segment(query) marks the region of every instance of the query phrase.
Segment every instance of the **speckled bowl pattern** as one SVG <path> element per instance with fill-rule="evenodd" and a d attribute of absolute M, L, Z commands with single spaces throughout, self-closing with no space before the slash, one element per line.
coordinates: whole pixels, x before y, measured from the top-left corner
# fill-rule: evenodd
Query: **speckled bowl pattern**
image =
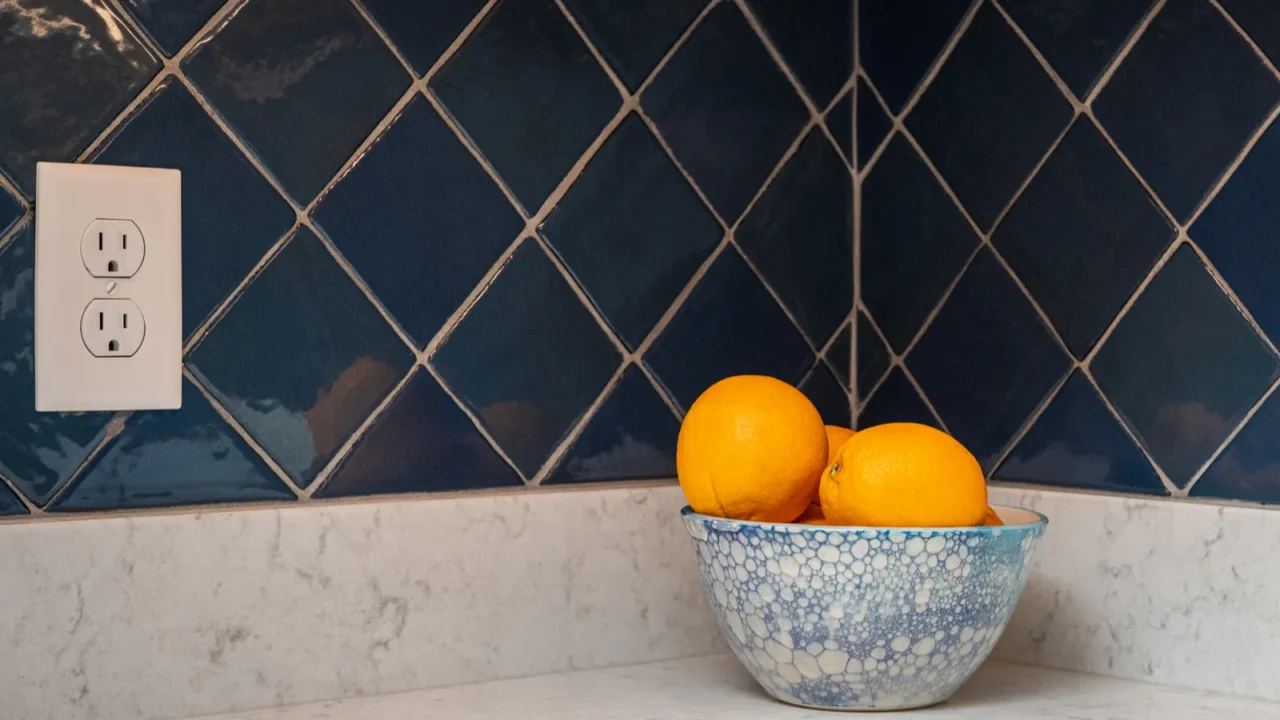
<path fill-rule="evenodd" d="M 1048 520 L 1041 515 L 1022 509 L 997 508 L 1005 527 L 921 529 L 833 527 L 736 521 L 701 515 L 686 507 L 681 513 L 694 544 L 703 584 L 721 631 L 736 655 L 766 691 L 786 703 L 825 709 L 880 710 L 921 707 L 945 701 L 971 676 L 990 652 L 1012 614 Z"/>

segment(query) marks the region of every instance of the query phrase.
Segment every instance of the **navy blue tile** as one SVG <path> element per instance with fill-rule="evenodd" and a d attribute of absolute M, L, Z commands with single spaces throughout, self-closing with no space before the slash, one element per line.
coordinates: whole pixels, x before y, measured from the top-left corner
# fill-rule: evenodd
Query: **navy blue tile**
<path fill-rule="evenodd" d="M 295 222 L 295 212 L 222 132 L 180 82 L 167 79 L 160 90 L 124 122 L 94 157 L 94 163 L 173 168 L 182 170 L 183 252 L 183 312 L 184 336 L 193 332 L 243 279 L 269 249 Z"/>
<path fill-rule="evenodd" d="M 1280 503 L 1280 458 L 1277 454 L 1276 438 L 1280 436 L 1280 395 L 1274 394 L 1268 398 L 1240 432 L 1214 461 L 1189 492 L 1192 497 L 1226 498 L 1275 504 Z"/>
<path fill-rule="evenodd" d="M 311 232 L 303 227 L 248 287 L 224 317 L 219 320 L 189 356 L 189 365 L 213 394 L 302 488 L 307 486 L 353 432 L 405 374 L 415 358 Z"/>
<path fill-rule="evenodd" d="M 731 223 L 737 219 L 809 119 L 806 107 L 734 3 L 722 3 L 710 11 L 640 99 L 673 151 L 723 219 Z"/>
<path fill-rule="evenodd" d="M 845 323 L 827 350 L 826 357 L 828 362 L 844 386 L 849 387 L 850 381 L 852 335 L 851 324 Z M 861 352 L 859 362 L 861 364 Z"/>
<path fill-rule="evenodd" d="M 633 366 L 626 370 L 617 386 L 561 461 L 560 466 L 543 484 L 554 484 L 675 477 L 676 472 L 675 455 L 679 424 L 671 409 L 665 404 L 639 369 Z"/>
<path fill-rule="evenodd" d="M 411 78 L 373 29 L 346 0 L 250 0 L 209 40 L 183 62 L 187 75 L 223 116 L 249 144 L 296 202 L 306 206 L 323 188 L 406 90 Z"/>
<path fill-rule="evenodd" d="M 485 5 L 485 0 L 450 0 L 446 2 L 422 2 L 418 0 L 363 0 L 363 4 L 400 51 L 419 74 L 425 74 Z"/>
<path fill-rule="evenodd" d="M 819 362 L 800 384 L 799 389 L 806 395 L 819 411 L 825 424 L 843 427 L 851 427 L 851 411 L 847 391 L 843 388 L 830 369 L 825 363 Z"/>
<path fill-rule="evenodd" d="M 629 89 L 636 90 L 706 4 L 706 0 L 649 0 L 645 2 L 618 2 L 614 0 L 565 0 L 566 5 L 581 25 L 594 44 Z"/>
<path fill-rule="evenodd" d="M 799 8 L 793 0 L 747 0 L 774 45 L 813 101 L 820 108 L 826 107 L 850 76 L 852 59 L 851 39 L 853 0 L 811 0 Z"/>
<path fill-rule="evenodd" d="M 1273 124 L 1263 135 L 1223 188 L 1188 231 L 1269 337 L 1280 341 L 1280 295 L 1276 294 L 1275 270 L 1280 264 L 1280 197 L 1280 125 Z"/>
<path fill-rule="evenodd" d="M 16 495 L 5 486 L 0 483 L 0 516 L 16 516 L 29 514 L 26 508 Z"/>
<path fill-rule="evenodd" d="M 1071 119 L 1073 110 L 1053 81 L 997 10 L 987 3 L 978 12 L 943 67 L 905 121 L 909 129 L 980 228 L 990 229 L 996 218 Z"/>
<path fill-rule="evenodd" d="M 1210 456 L 1277 375 L 1278 362 L 1208 272 L 1189 245 L 1180 247 L 1138 298 L 1091 362 L 1093 374 L 1104 392 L 1173 482 L 1183 487 Z"/>
<path fill-rule="evenodd" d="M 630 347 L 636 349 L 722 237 L 722 229 L 638 116 L 629 115 L 595 155 L 540 230 L 585 289 L 608 322 Z"/>
<path fill-rule="evenodd" d="M 717 258 L 649 349 L 644 361 L 681 408 L 688 408 L 703 390 L 724 377 L 745 374 L 767 375 L 795 384 L 801 380 L 814 361 L 813 354 L 798 331 L 735 250 L 728 248 Z"/>
<path fill-rule="evenodd" d="M 823 345 L 849 313 L 852 305 L 852 264 L 853 244 L 852 179 L 848 168 L 824 134 L 813 130 L 770 184 L 734 233 L 737 241 L 787 307 L 815 346 Z"/>
<path fill-rule="evenodd" d="M 0 235 L 2 235 L 12 226 L 14 222 L 21 218 L 23 211 L 22 205 L 17 198 L 15 198 L 2 188 L 0 188 Z"/>
<path fill-rule="evenodd" d="M 989 250 L 979 252 L 928 329 L 905 362 L 951 433 L 977 457 L 988 472 L 1005 446 L 1071 365 L 1067 356 L 1013 280 Z"/>
<path fill-rule="evenodd" d="M 979 239 L 903 135 L 894 136 L 863 183 L 861 214 L 861 298 L 894 349 L 903 353 L 948 286 L 954 281 Z"/>
<path fill-rule="evenodd" d="M 858 26 L 860 63 L 895 114 L 902 109 L 941 51 L 971 4 L 973 0 L 860 0 Z"/>
<path fill-rule="evenodd" d="M 523 485 L 520 477 L 492 448 L 470 420 L 428 372 L 418 371 L 353 448 L 335 472 L 316 492 L 315 497 L 337 497 L 395 493 L 460 490 Z"/>
<path fill-rule="evenodd" d="M 1091 384 L 1080 372 L 1075 371 L 1035 423 L 993 475 L 995 479 L 1025 483 L 1164 495 L 1168 493 L 1151 465 L 1107 408 Z"/>
<path fill-rule="evenodd" d="M 503 193 L 425 99 L 416 98 L 318 205 L 314 215 L 330 238 L 419 347 L 424 347 L 523 228 L 524 222 Z"/>
<path fill-rule="evenodd" d="M 619 94 L 576 31 L 552 0 L 504 0 L 491 11 L 476 31 L 431 81 L 431 90 L 472 139 L 529 214 L 535 213 L 615 113 L 620 104 Z"/>
<path fill-rule="evenodd" d="M 216 11 L 224 5 L 227 0 L 122 0 L 124 7 L 139 23 L 166 55 L 173 56 L 203 27 Z"/>
<path fill-rule="evenodd" d="M 1076 122 L 993 233 L 992 241 L 1044 310 L 1075 356 L 1083 358 L 1175 236 L 1171 224 L 1086 116 Z"/>
<path fill-rule="evenodd" d="M 1280 98 L 1280 84 L 1245 41 L 1207 0 L 1182 0 L 1168 3 L 1153 20 L 1093 104 L 1096 117 L 1177 220 L 1187 219 Z"/>
<path fill-rule="evenodd" d="M 120 435 L 112 439 L 84 470 L 80 477 L 50 508 L 55 511 L 81 511 L 217 503 L 295 500 L 295 495 L 215 411 L 204 396 L 188 381 L 184 381 L 181 410 L 142 412 L 132 415 Z"/>
<path fill-rule="evenodd" d="M 0 167 L 30 199 L 34 195 L 36 161 L 71 161 L 117 116 L 156 72 L 160 62 L 105 0 L 43 0 L 23 6 L 12 2 L 0 7 L 0 42 L 4 58 L 0 66 Z"/>
<path fill-rule="evenodd" d="M 59 489 L 99 441 L 111 417 L 111 413 L 64 414 L 35 412 L 33 347 L 34 307 L 34 229 L 29 223 L 0 253 L 0 396 L 3 400 L 3 410 L 0 414 L 0 471 L 35 504 L 42 505 Z"/>
<path fill-rule="evenodd" d="M 445 381 L 474 412 L 527 479 L 533 477 L 558 443 L 599 395 L 622 360 L 620 354 L 535 241 L 528 240 L 517 249 L 507 265 L 431 359 Z"/>
<path fill-rule="evenodd" d="M 839 100 L 826 115 L 825 121 L 828 128 L 836 140 L 841 152 L 846 160 L 852 165 L 854 161 L 853 146 L 854 127 L 852 114 L 853 110 L 853 90 L 851 89 L 843 94 Z"/>
<path fill-rule="evenodd" d="M 892 422 L 911 422 L 938 427 L 938 423 L 902 369 L 894 368 L 865 404 L 858 416 L 857 428 L 862 429 Z"/>
<path fill-rule="evenodd" d="M 1134 30 L 1152 4 L 1152 0 L 1016 0 L 1004 4 L 1007 11 L 1058 74 L 1078 98 L 1084 98 Z"/>
<path fill-rule="evenodd" d="M 1273 64 L 1280 62 L 1280 17 L 1272 0 L 1220 0 L 1220 3 L 1268 57 Z"/>
<path fill-rule="evenodd" d="M 857 368 L 858 397 L 865 400 L 890 366 L 891 361 L 890 352 L 873 327 L 865 314 L 859 310 L 857 332 Z"/>
<path fill-rule="evenodd" d="M 859 80 L 857 87 L 856 167 L 861 168 L 869 161 L 886 136 L 892 131 L 892 120 L 885 112 L 883 107 L 865 81 Z"/>

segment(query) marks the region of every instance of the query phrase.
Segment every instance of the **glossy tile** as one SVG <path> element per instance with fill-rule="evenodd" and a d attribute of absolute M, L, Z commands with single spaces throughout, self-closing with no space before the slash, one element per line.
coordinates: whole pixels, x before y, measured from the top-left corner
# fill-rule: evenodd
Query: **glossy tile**
<path fill-rule="evenodd" d="M 814 356 L 801 335 L 735 250 L 730 246 L 717 258 L 646 353 L 643 361 L 664 386 L 679 407 L 687 409 L 702 391 L 724 377 L 741 374 L 768 375 L 793 384 L 798 383 L 813 364 Z"/>
<path fill-rule="evenodd" d="M 857 427 L 861 429 L 892 422 L 911 422 L 939 427 L 937 421 L 901 368 L 895 367 L 867 401 L 858 416 Z"/>
<path fill-rule="evenodd" d="M 785 304 L 815 347 L 823 345 L 849 313 L 852 305 L 853 230 L 852 181 L 849 169 L 823 132 L 811 131 L 793 156 L 787 161 L 735 231 L 735 240 Z"/>
<path fill-rule="evenodd" d="M 849 387 L 850 381 L 852 333 L 850 322 L 845 322 L 827 350 L 826 359 L 843 386 Z"/>
<path fill-rule="evenodd" d="M 431 90 L 477 146 L 529 214 L 534 214 L 612 117 L 621 103 L 619 94 L 576 31 L 552 0 L 502 0 L 430 83 Z"/>
<path fill-rule="evenodd" d="M 312 233 L 302 227 L 189 355 L 188 365 L 215 396 L 300 487 L 307 487 L 340 447 L 406 373 L 415 358 Z"/>
<path fill-rule="evenodd" d="M 334 473 L 316 492 L 315 497 L 338 497 L 394 493 L 444 491 L 523 485 L 520 477 L 494 450 L 470 420 L 429 373 L 419 370 L 367 431 Z"/>
<path fill-rule="evenodd" d="M 634 351 L 640 344 L 722 237 L 722 229 L 637 114 L 629 115 L 592 159 L 541 228 L 541 232 L 586 291 L 609 324 Z"/>
<path fill-rule="evenodd" d="M 1168 494 L 1152 466 L 1103 403 L 1102 398 L 1078 369 L 1070 377 L 1042 414 L 993 475 L 994 479 L 1014 482 L 1162 495 Z"/>
<path fill-rule="evenodd" d="M 857 330 L 857 373 L 858 397 L 864 402 L 869 396 L 872 390 L 890 367 L 891 359 L 890 352 L 872 325 L 866 314 L 859 310 Z"/>
<path fill-rule="evenodd" d="M 24 210 L 19 200 L 11 195 L 1 187 L 0 190 L 0 237 L 12 227 L 12 225 L 22 217 Z"/>
<path fill-rule="evenodd" d="M 1226 19 L 1206 0 L 1183 0 L 1166 4 L 1134 46 L 1093 104 L 1096 117 L 1179 222 L 1186 220 L 1280 98 L 1280 83 Z"/>
<path fill-rule="evenodd" d="M 1279 369 L 1277 360 L 1214 281 L 1189 245 L 1182 245 L 1159 272 L 1113 331 L 1092 362 L 1092 372 L 1102 389 L 1174 484 L 1184 487 L 1274 379 Z"/>
<path fill-rule="evenodd" d="M 425 99 L 414 99 L 314 210 L 315 219 L 396 320 L 420 348 L 425 346 L 522 230 L 525 223 L 503 193 Z"/>
<path fill-rule="evenodd" d="M 1004 5 L 1009 14 L 1078 98 L 1083 99 L 1128 39 L 1153 3 L 1148 0 L 1022 0 Z"/>
<path fill-rule="evenodd" d="M 1276 14 L 1276 6 L 1269 0 L 1219 0 L 1220 4 L 1262 50 L 1273 64 L 1280 62 L 1280 14 Z"/>
<path fill-rule="evenodd" d="M 177 411 L 151 411 L 132 414 L 121 434 L 110 440 L 67 491 L 59 496 L 50 509 L 54 511 L 82 511 L 218 503 L 296 500 L 296 496 L 215 411 L 204 396 L 187 380 L 183 382 L 182 408 Z"/>
<path fill-rule="evenodd" d="M 912 147 L 900 134 L 893 138 L 863 183 L 861 213 L 861 298 L 894 349 L 903 353 L 980 240 Z"/>
<path fill-rule="evenodd" d="M 1280 503 L 1280 456 L 1276 451 L 1276 439 L 1280 434 L 1280 397 L 1273 393 L 1262 405 L 1241 431 L 1212 463 L 1190 491 L 1192 497 L 1224 498 L 1273 504 Z"/>
<path fill-rule="evenodd" d="M 486 4 L 484 0 L 450 0 L 446 2 L 419 2 L 400 0 L 363 0 L 364 6 L 418 74 L 425 74 Z"/>
<path fill-rule="evenodd" d="M 173 56 L 212 18 L 213 14 L 225 4 L 226 0 L 121 0 L 123 6 L 136 20 L 167 56 Z"/>
<path fill-rule="evenodd" d="M 18 516 L 30 514 L 29 512 L 16 495 L 5 486 L 0 483 L 0 516 Z"/>
<path fill-rule="evenodd" d="M 860 79 L 856 88 L 857 95 L 856 166 L 861 169 L 868 163 L 876 150 L 892 130 L 893 121 L 885 112 L 883 107 L 865 81 Z"/>
<path fill-rule="evenodd" d="M 237 10 L 219 31 L 182 63 L 186 74 L 229 123 L 240 134 L 298 204 L 308 205 L 407 89 L 411 78 L 376 33 L 351 5 L 343 0 L 251 0 Z"/>
<path fill-rule="evenodd" d="M 849 0 L 811 0 L 799 8 L 792 0 L 748 0 L 747 4 L 758 19 L 772 42 L 818 108 L 825 108 L 852 74 L 851 30 L 853 26 L 853 2 Z"/>
<path fill-rule="evenodd" d="M 623 359 L 536 242 L 527 239 L 431 359 L 448 385 L 470 407 L 526 478 L 533 477 L 562 438 L 597 397 Z"/>
<path fill-rule="evenodd" d="M 67 414 L 34 412 L 33 328 L 34 324 L 34 223 L 29 223 L 10 243 L 0 250 L 0 396 L 3 400 L 3 410 L 0 414 L 0 472 L 36 505 L 44 505 L 65 482 L 100 440 L 112 413 Z"/>
<path fill-rule="evenodd" d="M 1040 305 L 1077 359 L 1085 356 L 1174 237 L 1174 228 L 1087 117 L 1080 117 L 1070 129 L 992 235 L 992 241 Z"/>
<path fill-rule="evenodd" d="M 625 371 L 618 385 L 561 460 L 559 467 L 543 483 L 556 484 L 674 477 L 676 473 L 675 454 L 680 423 L 639 369 L 633 365 Z"/>
<path fill-rule="evenodd" d="M 707 3 L 703 0 L 650 0 L 646 2 L 617 2 L 613 0 L 565 0 L 565 5 L 575 17 L 593 43 L 628 88 L 634 93 Z"/>
<path fill-rule="evenodd" d="M 989 230 L 1004 207 L 1072 118 L 1072 107 L 1021 40 L 996 9 L 984 3 L 936 77 L 906 119 L 906 125 L 980 228 Z"/>
<path fill-rule="evenodd" d="M 295 212 L 214 123 L 179 81 L 167 79 L 153 96 L 117 129 L 93 158 L 93 163 L 174 168 L 182 171 L 183 253 L 183 335 L 190 335 L 244 278 L 262 257 L 295 222 Z"/>
<path fill-rule="evenodd" d="M 860 47 L 859 52 L 862 66 L 895 114 L 900 112 L 951 37 L 973 0 L 859 0 L 858 30 Z"/>
<path fill-rule="evenodd" d="M 825 118 L 826 125 L 836 141 L 842 155 L 849 164 L 853 164 L 855 156 L 853 146 L 854 137 L 853 110 L 853 96 L 854 90 L 850 89 L 844 93 L 836 104 L 830 109 Z"/>
<path fill-rule="evenodd" d="M 107 0 L 42 0 L 38 2 L 11 2 L 0 6 L 0 43 L 5 57 L 0 65 L 0 167 L 29 198 L 34 197 L 36 161 L 71 161 L 118 115 L 158 70 L 160 64 L 141 39 L 116 14 Z"/>
<path fill-rule="evenodd" d="M 850 404 L 848 394 L 825 363 L 819 362 L 802 381 L 798 387 L 814 404 L 819 411 L 825 424 L 847 427 L 851 426 Z"/>
<path fill-rule="evenodd" d="M 740 215 L 808 120 L 807 109 L 734 3 L 721 3 L 711 10 L 644 93 L 640 101 L 679 160 L 723 219 L 732 224 Z"/>
<path fill-rule="evenodd" d="M 979 252 L 928 329 L 905 362 L 952 435 L 965 444 L 989 473 L 1012 437 L 1070 368 L 1069 358 L 990 250 L 984 249 Z"/>

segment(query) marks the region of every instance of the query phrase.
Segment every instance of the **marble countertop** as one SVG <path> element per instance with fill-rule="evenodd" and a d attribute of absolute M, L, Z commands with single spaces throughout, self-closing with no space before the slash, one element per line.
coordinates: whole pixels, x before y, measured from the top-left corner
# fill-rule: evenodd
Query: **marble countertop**
<path fill-rule="evenodd" d="M 836 714 L 793 707 L 769 699 L 730 655 L 708 657 L 560 674 L 208 717 L 203 720 L 474 720 L 502 718 L 585 720 L 832 720 Z M 990 661 L 951 701 L 932 708 L 894 715 L 952 720 L 1131 720 L 1144 718 L 1172 720 L 1280 718 L 1280 704 L 1249 699 L 995 661 Z"/>

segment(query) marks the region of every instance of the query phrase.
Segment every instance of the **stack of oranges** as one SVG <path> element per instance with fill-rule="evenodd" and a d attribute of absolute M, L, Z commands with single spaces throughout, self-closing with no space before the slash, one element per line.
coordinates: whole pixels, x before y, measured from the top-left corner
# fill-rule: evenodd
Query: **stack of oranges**
<path fill-rule="evenodd" d="M 691 507 L 701 514 L 744 520 L 841 526 L 900 527 L 946 527 L 1002 524 L 989 508 L 983 471 L 974 456 L 951 436 L 928 426 L 911 423 L 890 423 L 858 431 L 824 424 L 816 408 L 799 390 L 784 382 L 764 376 L 737 376 L 724 379 L 707 389 L 690 408 L 681 427 L 677 449 L 678 479 Z"/>

